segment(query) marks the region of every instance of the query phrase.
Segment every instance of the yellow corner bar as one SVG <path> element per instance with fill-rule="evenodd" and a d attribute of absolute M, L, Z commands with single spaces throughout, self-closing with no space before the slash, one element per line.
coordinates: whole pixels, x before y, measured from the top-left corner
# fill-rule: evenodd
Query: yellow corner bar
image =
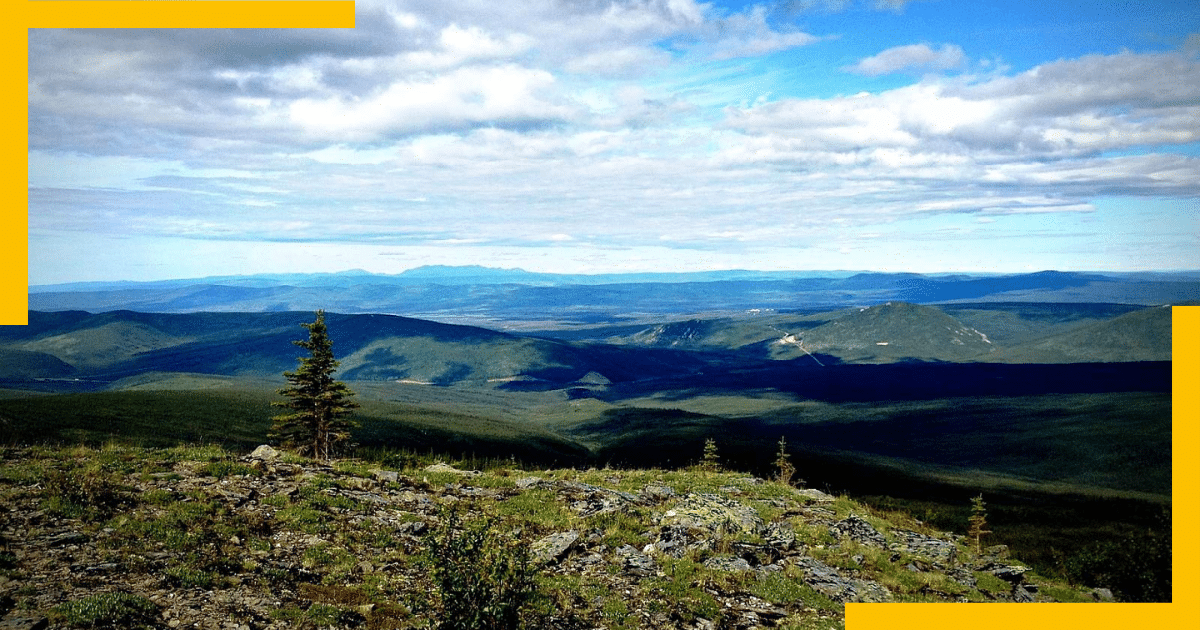
<path fill-rule="evenodd" d="M 82 1 L 46 0 L 23 3 L 26 28 L 353 28 L 355 24 L 355 2 L 346 0 L 331 1 L 321 0 L 308 1 L 212 0 L 178 1 Z"/>

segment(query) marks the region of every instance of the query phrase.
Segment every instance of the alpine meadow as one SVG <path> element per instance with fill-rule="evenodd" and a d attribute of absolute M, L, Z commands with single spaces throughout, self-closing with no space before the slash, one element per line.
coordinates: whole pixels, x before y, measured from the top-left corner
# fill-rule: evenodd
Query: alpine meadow
<path fill-rule="evenodd" d="M 0 328 L 0 628 L 68 628 L 706 630 L 845 629 L 848 603 L 978 603 L 1002 621 L 1011 604 L 1076 603 L 1075 611 L 1112 610 L 1103 603 L 1173 602 L 1173 528 L 1180 462 L 1173 461 L 1173 325 L 1200 303 L 1200 6 L 1193 2 L 1118 3 L 914 0 L 540 0 L 504 5 L 472 1 L 356 0 L 354 29 L 28 29 L 28 324 Z"/>

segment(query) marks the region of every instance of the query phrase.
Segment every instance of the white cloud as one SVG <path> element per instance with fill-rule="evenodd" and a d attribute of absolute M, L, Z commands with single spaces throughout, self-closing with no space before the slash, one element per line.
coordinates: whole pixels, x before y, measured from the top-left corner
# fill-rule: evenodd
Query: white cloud
<path fill-rule="evenodd" d="M 926 71 L 955 69 L 964 66 L 967 60 L 962 48 L 953 44 L 943 44 L 936 50 L 923 43 L 889 48 L 873 56 L 862 59 L 857 64 L 843 68 L 848 71 L 869 76 L 876 76 L 893 73 L 904 70 Z"/>

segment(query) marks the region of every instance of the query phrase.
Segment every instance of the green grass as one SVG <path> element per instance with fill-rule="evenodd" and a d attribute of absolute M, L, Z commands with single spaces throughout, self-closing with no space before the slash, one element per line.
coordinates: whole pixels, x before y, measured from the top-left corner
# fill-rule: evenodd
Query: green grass
<path fill-rule="evenodd" d="M 157 607 L 154 603 L 144 597 L 127 593 L 113 592 L 94 595 L 80 599 L 69 601 L 54 607 L 53 612 L 66 624 L 79 627 L 91 627 L 111 624 L 120 627 L 140 627 L 144 623 L 149 627 L 149 622 Z"/>

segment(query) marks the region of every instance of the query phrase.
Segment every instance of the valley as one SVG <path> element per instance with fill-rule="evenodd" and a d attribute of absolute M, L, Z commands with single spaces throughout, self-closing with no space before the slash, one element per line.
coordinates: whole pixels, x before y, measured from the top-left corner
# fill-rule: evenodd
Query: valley
<path fill-rule="evenodd" d="M 513 321 L 497 308 L 479 315 L 499 326 L 464 325 L 415 317 L 329 310 L 327 321 L 340 367 L 338 374 L 359 395 L 354 438 L 361 453 L 401 452 L 446 457 L 475 468 L 488 461 L 511 461 L 534 467 L 675 469 L 697 463 L 706 440 L 714 440 L 727 467 L 766 476 L 779 440 L 784 437 L 805 485 L 910 512 L 946 529 L 960 528 L 969 497 L 984 492 L 995 509 L 997 537 L 1047 571 L 1095 541 L 1124 541 L 1160 521 L 1171 497 L 1171 310 L 1155 304 L 982 300 L 922 304 L 891 299 L 900 289 L 879 289 L 880 277 L 805 279 L 804 283 L 867 287 L 829 308 L 730 310 L 725 285 L 801 280 L 686 282 L 588 286 L 589 300 L 557 300 L 584 287 L 449 284 L 449 295 L 542 292 L 541 302 L 558 301 L 538 319 L 530 316 L 533 302 Z M 123 443 L 154 448 L 204 442 L 242 453 L 264 442 L 284 370 L 294 369 L 299 351 L 292 345 L 312 311 L 226 312 L 241 302 L 235 300 L 208 312 L 146 312 L 135 310 L 31 311 L 28 327 L 0 327 L 0 438 L 5 443 Z M 1065 287 L 1019 288 L 1015 280 L 991 284 L 1002 295 L 1021 295 L 1114 282 L 1038 275 L 1035 280 Z M 980 297 L 978 281 L 940 279 L 940 296 Z M 630 293 L 658 290 L 660 302 L 624 303 Z M 910 291 L 931 291 L 932 279 L 906 278 Z M 619 316 L 591 309 L 607 300 L 625 309 Z M 669 296 L 692 296 L 682 312 L 667 307 Z M 693 301 L 701 288 L 718 289 L 712 302 Z M 885 298 L 878 302 L 858 302 L 869 294 Z"/>

